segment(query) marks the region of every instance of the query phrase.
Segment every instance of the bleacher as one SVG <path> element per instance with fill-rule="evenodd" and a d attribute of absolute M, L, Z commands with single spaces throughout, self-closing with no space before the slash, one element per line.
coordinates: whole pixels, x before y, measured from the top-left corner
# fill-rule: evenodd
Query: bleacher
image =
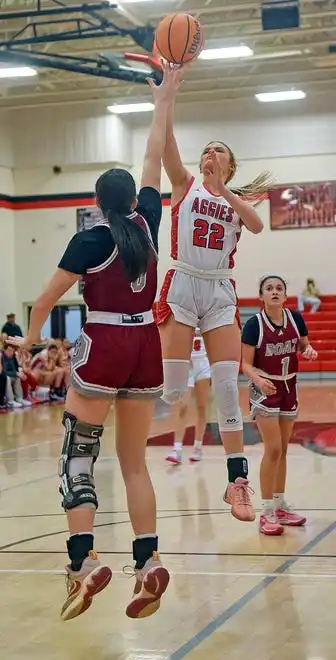
<path fill-rule="evenodd" d="M 299 355 L 301 379 L 313 379 L 317 378 L 326 379 L 331 379 L 336 378 L 336 295 L 321 295 L 322 303 L 317 313 L 304 312 L 303 316 L 308 328 L 309 338 L 312 345 L 318 352 L 319 356 L 316 362 L 307 362 Z M 239 300 L 239 308 L 242 324 L 243 326 L 249 317 L 260 310 L 260 302 L 258 298 L 243 298 Z M 297 297 L 288 297 L 286 305 L 289 309 L 297 309 Z"/>

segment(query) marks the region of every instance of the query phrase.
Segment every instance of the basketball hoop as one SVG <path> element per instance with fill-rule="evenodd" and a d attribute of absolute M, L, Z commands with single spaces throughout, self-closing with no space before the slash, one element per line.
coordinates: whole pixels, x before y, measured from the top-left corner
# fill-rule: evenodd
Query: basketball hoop
<path fill-rule="evenodd" d="M 126 61 L 130 61 L 142 63 L 147 65 L 153 70 L 157 71 L 161 73 L 163 69 L 160 59 L 158 57 L 158 52 L 156 47 L 154 43 L 153 51 L 152 55 L 133 53 L 124 53 L 124 58 Z"/>

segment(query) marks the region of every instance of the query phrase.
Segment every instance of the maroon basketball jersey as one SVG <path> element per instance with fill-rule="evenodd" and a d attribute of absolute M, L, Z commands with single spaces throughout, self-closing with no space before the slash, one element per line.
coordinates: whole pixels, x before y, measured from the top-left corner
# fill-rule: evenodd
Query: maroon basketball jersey
<path fill-rule="evenodd" d="M 259 327 L 259 340 L 255 350 L 254 366 L 270 376 L 282 377 L 285 378 L 298 372 L 298 360 L 297 353 L 299 346 L 300 333 L 291 313 L 288 309 L 283 309 L 283 327 L 274 327 L 263 310 L 257 316 Z"/>
<path fill-rule="evenodd" d="M 128 279 L 123 264 L 116 246 L 108 259 L 99 266 L 88 269 L 83 278 L 84 284 L 83 297 L 89 311 L 97 311 L 128 314 L 138 314 L 152 309 L 157 289 L 157 255 L 154 247 L 149 259 L 146 273 L 136 281 L 131 283 Z M 127 217 L 142 227 L 150 235 L 150 231 L 144 218 L 136 213 Z"/>

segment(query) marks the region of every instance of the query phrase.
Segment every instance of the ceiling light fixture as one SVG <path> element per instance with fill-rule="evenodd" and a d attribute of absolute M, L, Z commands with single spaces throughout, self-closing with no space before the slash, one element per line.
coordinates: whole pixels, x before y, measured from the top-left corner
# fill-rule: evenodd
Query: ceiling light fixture
<path fill-rule="evenodd" d="M 261 102 L 274 102 L 305 99 L 306 95 L 303 91 L 299 90 L 290 90 L 286 91 L 281 91 L 255 94 L 255 97 Z"/>
<path fill-rule="evenodd" d="M 153 111 L 154 107 L 154 104 L 149 102 L 143 102 L 145 103 L 140 103 L 118 104 L 107 107 L 108 111 L 115 114 L 124 114 L 133 113 L 146 112 Z"/>
<path fill-rule="evenodd" d="M 213 48 L 205 49 L 199 54 L 199 59 L 207 60 L 224 59 L 229 59 L 249 57 L 253 56 L 254 52 L 248 46 L 242 45 L 240 46 L 233 47 Z"/>
<path fill-rule="evenodd" d="M 28 77 L 37 76 L 37 72 L 34 68 L 24 66 L 20 67 L 0 67 L 0 78 L 5 79 L 9 78 Z"/>

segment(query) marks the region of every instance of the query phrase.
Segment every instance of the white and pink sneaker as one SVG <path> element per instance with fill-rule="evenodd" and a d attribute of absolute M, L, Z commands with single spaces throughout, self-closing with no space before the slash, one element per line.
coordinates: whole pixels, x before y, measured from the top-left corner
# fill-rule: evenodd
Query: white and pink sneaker
<path fill-rule="evenodd" d="M 273 512 L 269 513 L 260 515 L 259 528 L 260 533 L 267 535 L 272 535 L 277 536 L 282 535 L 284 531 L 284 527 L 279 522 L 276 515 Z"/>
<path fill-rule="evenodd" d="M 276 509 L 275 514 L 279 523 L 285 526 L 292 526 L 294 527 L 299 526 L 303 526 L 306 522 L 306 517 L 300 515 L 296 513 L 291 511 L 287 505 L 282 505 L 281 508 Z"/>
<path fill-rule="evenodd" d="M 173 450 L 166 458 L 167 461 L 171 463 L 176 465 L 180 465 L 182 462 L 182 453 L 177 451 L 178 450 L 174 449 Z"/>

